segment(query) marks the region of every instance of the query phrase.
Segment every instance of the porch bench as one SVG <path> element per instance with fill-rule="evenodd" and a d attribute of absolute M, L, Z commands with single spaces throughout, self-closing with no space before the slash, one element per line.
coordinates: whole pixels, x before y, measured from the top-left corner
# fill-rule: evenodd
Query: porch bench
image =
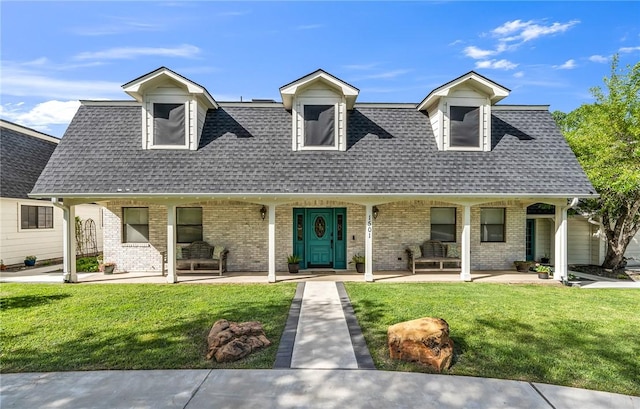
<path fill-rule="evenodd" d="M 421 246 L 417 245 L 411 246 L 406 249 L 408 256 L 408 268 L 414 275 L 418 270 L 419 272 L 426 271 L 443 271 L 445 263 L 456 263 L 459 270 L 461 261 L 457 251 L 454 253 L 451 249 L 455 244 L 448 245 L 435 240 L 426 240 Z M 439 264 L 439 268 L 428 268 L 424 267 L 420 268 L 416 268 L 416 264 Z"/>
<path fill-rule="evenodd" d="M 189 271 L 190 273 L 201 272 L 218 272 L 220 276 L 227 270 L 227 262 L 228 250 L 221 246 L 217 248 L 204 241 L 196 241 L 182 248 L 178 253 L 176 263 L 176 270 L 181 271 Z M 198 266 L 211 266 L 211 269 L 199 269 Z M 188 265 L 188 269 L 184 268 Z"/>

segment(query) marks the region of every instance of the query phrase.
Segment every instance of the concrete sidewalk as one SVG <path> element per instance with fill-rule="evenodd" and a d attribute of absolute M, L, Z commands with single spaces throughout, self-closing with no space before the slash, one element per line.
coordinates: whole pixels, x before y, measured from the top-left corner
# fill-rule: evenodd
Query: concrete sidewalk
<path fill-rule="evenodd" d="M 516 381 L 442 375 L 364 370 L 340 370 L 284 369 L 280 370 L 165 370 L 3 374 L 0 389 L 0 406 L 4 409 L 14 408 L 67 409 L 113 409 L 124 408 L 147 409 L 215 409 L 319 408 L 327 409 L 392 408 L 453 409 L 469 408 L 592 409 L 640 409 L 640 398 L 601 392 Z"/>

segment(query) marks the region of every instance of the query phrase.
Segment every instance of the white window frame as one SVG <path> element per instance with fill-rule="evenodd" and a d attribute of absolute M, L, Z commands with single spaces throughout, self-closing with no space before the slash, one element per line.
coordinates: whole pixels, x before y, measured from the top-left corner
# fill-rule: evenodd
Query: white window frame
<path fill-rule="evenodd" d="M 341 98 L 321 97 L 306 97 L 304 98 L 299 98 L 297 102 L 298 109 L 297 114 L 298 120 L 300 124 L 299 128 L 300 132 L 299 139 L 300 137 L 300 150 L 316 151 L 323 150 L 339 150 L 340 126 L 339 119 Z M 331 146 L 305 146 L 305 130 L 304 109 L 305 105 L 334 105 L 334 144 Z"/>
<path fill-rule="evenodd" d="M 148 123 L 149 121 L 148 127 L 150 134 L 148 137 L 148 149 L 170 149 L 174 150 L 179 149 L 189 149 L 190 145 L 190 125 L 191 121 L 190 104 L 189 105 L 190 99 L 184 96 L 155 96 L 148 99 L 146 116 Z M 160 145 L 154 144 L 155 135 L 154 122 L 154 106 L 156 103 L 163 104 L 183 104 L 185 108 L 185 119 L 184 128 L 185 136 L 183 145 Z"/>
<path fill-rule="evenodd" d="M 447 131 L 445 141 L 446 150 L 459 151 L 482 151 L 484 143 L 484 131 L 483 127 L 484 107 L 481 103 L 480 105 L 465 103 L 457 103 L 454 102 L 447 104 L 447 125 L 446 127 Z M 453 147 L 451 145 L 451 107 L 464 107 L 479 108 L 478 135 L 478 145 L 476 146 L 461 147 L 457 146 Z"/>

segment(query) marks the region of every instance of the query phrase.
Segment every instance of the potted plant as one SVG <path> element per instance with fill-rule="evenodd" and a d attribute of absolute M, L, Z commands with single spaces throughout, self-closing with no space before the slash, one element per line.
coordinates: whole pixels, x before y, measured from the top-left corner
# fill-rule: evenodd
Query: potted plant
<path fill-rule="evenodd" d="M 514 266 L 515 266 L 517 271 L 520 272 L 528 272 L 531 267 L 533 266 L 534 262 L 530 261 L 522 260 L 518 260 L 513 262 Z"/>
<path fill-rule="evenodd" d="M 101 269 L 104 273 L 105 274 L 113 274 L 116 264 L 113 262 L 106 262 L 100 265 Z"/>
<path fill-rule="evenodd" d="M 550 260 L 549 256 L 546 253 L 545 255 L 541 257 L 540 263 L 545 264 L 549 264 Z"/>
<path fill-rule="evenodd" d="M 29 255 L 25 257 L 24 262 L 25 266 L 34 266 L 36 262 L 37 257 L 32 255 Z"/>
<path fill-rule="evenodd" d="M 354 254 L 349 264 L 355 264 L 356 270 L 359 273 L 364 273 L 365 265 L 365 257 L 361 255 L 357 254 Z"/>
<path fill-rule="evenodd" d="M 539 264 L 536 264 L 535 270 L 538 274 L 538 278 L 541 279 L 548 279 L 549 277 L 549 273 L 551 272 L 551 268 L 552 267 Z"/>
<path fill-rule="evenodd" d="M 7 269 L 6 265 L 4 264 L 3 260 L 0 260 L 0 270 L 4 270 L 3 271 Z"/>
<path fill-rule="evenodd" d="M 293 254 L 287 257 L 288 267 L 289 273 L 298 273 L 300 265 L 301 257 L 297 255 Z"/>

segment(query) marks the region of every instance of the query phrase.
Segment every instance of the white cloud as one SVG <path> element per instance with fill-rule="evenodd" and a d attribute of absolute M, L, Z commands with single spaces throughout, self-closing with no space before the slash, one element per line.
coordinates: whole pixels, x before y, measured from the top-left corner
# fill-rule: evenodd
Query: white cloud
<path fill-rule="evenodd" d="M 369 63 L 367 64 L 352 64 L 343 66 L 343 68 L 350 70 L 370 70 L 374 68 L 380 64 L 378 63 Z"/>
<path fill-rule="evenodd" d="M 50 100 L 36 105 L 28 111 L 23 110 L 24 104 L 22 103 L 0 105 L 0 116 L 12 122 L 41 131 L 46 132 L 50 130 L 50 126 L 55 125 L 65 125 L 69 123 L 75 114 L 80 104 L 79 100 L 66 101 Z"/>
<path fill-rule="evenodd" d="M 564 69 L 568 70 L 576 68 L 576 64 L 574 59 L 568 59 L 564 64 L 560 65 L 554 65 L 553 68 L 558 69 Z"/>
<path fill-rule="evenodd" d="M 396 70 L 388 71 L 376 74 L 366 75 L 368 76 L 363 77 L 363 79 L 388 79 L 398 77 L 398 76 L 403 75 L 411 71 L 412 70 L 404 69 L 398 69 Z"/>
<path fill-rule="evenodd" d="M 525 42 L 533 40 L 540 37 L 565 32 L 580 22 L 579 20 L 574 20 L 564 23 L 555 22 L 549 25 L 538 24 L 531 20 L 524 22 L 520 20 L 508 21 L 491 32 L 503 42 L 507 42 L 520 41 Z"/>
<path fill-rule="evenodd" d="M 23 97 L 33 97 L 57 99 L 101 99 L 117 97 L 122 97 L 121 84 L 107 81 L 97 81 L 74 79 L 63 79 L 52 76 L 50 72 L 42 72 L 10 64 L 3 64 L 0 79 L 0 87 L 2 94 Z"/>
<path fill-rule="evenodd" d="M 74 59 L 79 60 L 123 59 L 132 59 L 143 56 L 145 57 L 152 56 L 173 57 L 192 58 L 200 53 L 200 49 L 194 45 L 184 44 L 175 48 L 151 47 L 129 47 L 113 48 L 101 51 L 93 52 L 84 52 L 75 56 Z"/>
<path fill-rule="evenodd" d="M 162 31 L 166 26 L 165 24 L 157 23 L 153 23 L 147 20 L 137 20 L 130 18 L 122 18 L 114 17 L 112 22 L 106 24 L 91 26 L 85 26 L 73 27 L 69 30 L 76 35 L 89 36 L 98 36 L 122 34 L 136 32 Z"/>
<path fill-rule="evenodd" d="M 516 78 L 520 78 L 524 77 L 525 73 L 522 71 L 520 71 L 515 73 L 512 75 Z"/>
<path fill-rule="evenodd" d="M 497 54 L 498 52 L 494 50 L 484 50 L 474 46 L 469 46 L 464 49 L 465 56 L 475 59 L 481 59 Z"/>
<path fill-rule="evenodd" d="M 307 30 L 318 29 L 324 27 L 324 25 L 320 24 L 309 24 L 307 25 L 300 25 L 295 28 L 298 30 Z"/>
<path fill-rule="evenodd" d="M 606 63 L 608 62 L 608 58 L 604 56 L 600 55 L 593 55 L 588 58 L 590 60 L 588 61 L 599 63 Z"/>
<path fill-rule="evenodd" d="M 635 46 L 637 47 L 623 47 L 618 50 L 619 52 L 624 53 L 632 53 L 636 51 L 640 51 L 640 46 Z"/>
<path fill-rule="evenodd" d="M 480 61 L 476 62 L 475 67 L 477 68 L 498 69 L 509 70 L 514 69 L 520 64 L 513 63 L 505 59 L 499 60 L 490 60 Z"/>

